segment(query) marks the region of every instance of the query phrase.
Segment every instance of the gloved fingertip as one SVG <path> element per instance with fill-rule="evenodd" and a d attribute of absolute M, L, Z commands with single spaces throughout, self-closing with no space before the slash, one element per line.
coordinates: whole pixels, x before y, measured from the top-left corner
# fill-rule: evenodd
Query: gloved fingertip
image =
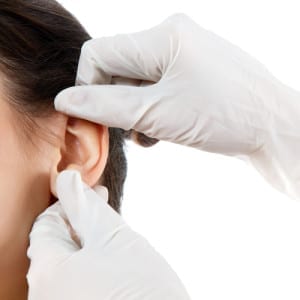
<path fill-rule="evenodd" d="M 108 203 L 109 197 L 108 193 L 108 189 L 104 186 L 100 185 L 98 185 L 94 187 L 94 191 L 102 198 Z"/>
<path fill-rule="evenodd" d="M 56 181 L 56 190 L 58 198 L 59 198 L 64 195 L 65 191 L 70 191 L 70 189 L 66 189 L 66 187 L 72 187 L 72 191 L 75 192 L 79 185 L 80 186 L 81 181 L 81 176 L 80 172 L 74 169 L 67 169 L 62 171 L 58 174 Z"/>
<path fill-rule="evenodd" d="M 70 99 L 72 99 L 73 91 L 74 87 L 70 87 L 63 90 L 57 94 L 54 100 L 54 105 L 55 109 L 59 111 L 66 112 L 70 103 Z"/>

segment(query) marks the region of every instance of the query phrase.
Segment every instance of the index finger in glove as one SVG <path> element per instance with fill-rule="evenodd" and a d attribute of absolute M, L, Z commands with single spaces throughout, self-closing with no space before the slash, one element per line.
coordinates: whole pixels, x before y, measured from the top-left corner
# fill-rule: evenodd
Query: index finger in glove
<path fill-rule="evenodd" d="M 65 170 L 58 175 L 56 183 L 56 189 L 58 197 L 72 227 L 75 231 L 81 243 L 82 247 L 86 247 L 92 244 L 103 245 L 118 231 L 127 226 L 122 217 L 107 203 L 108 199 L 108 189 L 104 186 L 98 185 L 93 189 L 90 187 L 82 180 L 79 171 Z"/>

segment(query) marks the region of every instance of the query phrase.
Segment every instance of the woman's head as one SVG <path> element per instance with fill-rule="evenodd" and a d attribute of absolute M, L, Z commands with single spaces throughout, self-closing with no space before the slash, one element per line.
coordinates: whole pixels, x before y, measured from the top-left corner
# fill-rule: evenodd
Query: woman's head
<path fill-rule="evenodd" d="M 0 299 L 27 299 L 27 288 L 26 275 L 29 265 L 27 256 L 28 238 L 33 222 L 37 216 L 56 200 L 52 180 L 59 171 L 68 168 L 74 168 L 79 170 L 84 181 L 91 186 L 99 183 L 107 187 L 109 192 L 109 204 L 119 213 L 127 167 L 124 149 L 124 140 L 133 137 L 134 141 L 144 146 L 150 146 L 158 142 L 132 130 L 126 131 L 119 128 L 112 128 L 67 116 L 54 110 L 54 98 L 61 90 L 75 85 L 76 73 L 82 45 L 87 40 L 91 38 L 75 17 L 54 0 L 0 0 L 0 134 L 1 138 L 0 157 L 0 221 Z"/>
<path fill-rule="evenodd" d="M 26 274 L 28 267 L 26 252 L 28 245 L 28 236 L 35 218 L 56 200 L 53 196 L 53 187 L 50 183 L 52 175 L 66 168 L 75 168 L 80 170 L 83 180 L 92 186 L 99 182 L 109 189 L 109 204 L 119 213 L 127 167 L 124 151 L 124 138 L 129 138 L 132 132 L 116 128 L 111 128 L 67 116 L 54 110 L 54 98 L 61 90 L 74 85 L 79 57 L 83 43 L 91 37 L 74 17 L 54 0 L 0 0 L 0 134 L 1 138 L 0 157 L 0 190 L 1 194 L 0 211 L 0 299 L 21 299 L 26 287 Z M 140 134 L 141 139 L 136 139 L 146 146 L 151 146 L 151 140 Z M 16 297 L 12 296 L 16 291 Z"/>
<path fill-rule="evenodd" d="M 82 44 L 91 37 L 74 17 L 55 1 L 28 1 L 23 0 L 5 1 L 0 0 L 0 69 L 2 88 L 2 100 L 8 102 L 15 114 L 16 119 L 14 123 L 18 134 L 25 143 L 21 144 L 22 153 L 32 157 L 34 149 L 26 147 L 30 143 L 35 146 L 36 150 L 40 147 L 41 138 L 52 140 L 47 127 L 52 125 L 51 121 L 56 122 L 60 114 L 54 110 L 54 98 L 61 90 L 74 85 L 79 57 Z M 124 131 L 117 128 L 109 128 L 109 152 L 107 164 L 103 174 L 99 174 L 103 183 L 109 190 L 109 203 L 115 210 L 119 211 L 126 171 L 126 160 L 123 149 Z"/>

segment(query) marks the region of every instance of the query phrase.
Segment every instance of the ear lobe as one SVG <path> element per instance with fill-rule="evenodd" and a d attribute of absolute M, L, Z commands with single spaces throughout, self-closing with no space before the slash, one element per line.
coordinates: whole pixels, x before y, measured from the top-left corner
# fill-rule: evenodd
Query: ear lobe
<path fill-rule="evenodd" d="M 81 174 L 82 180 L 87 184 L 92 187 L 97 183 L 105 168 L 109 151 L 109 134 L 108 127 L 81 119 L 69 117 L 68 121 L 66 125 L 64 140 L 58 152 L 59 152 L 57 162 L 51 171 L 51 191 L 56 197 L 56 188 L 55 186 L 58 173 L 64 170 L 69 169 L 78 170 Z"/>

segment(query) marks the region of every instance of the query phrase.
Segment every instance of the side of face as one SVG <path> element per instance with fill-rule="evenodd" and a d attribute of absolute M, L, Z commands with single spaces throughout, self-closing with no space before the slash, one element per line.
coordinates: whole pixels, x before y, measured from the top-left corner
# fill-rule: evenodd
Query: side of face
<path fill-rule="evenodd" d="M 48 138 L 41 138 L 32 133 L 32 137 L 35 141 L 36 147 L 21 137 L 22 130 L 26 130 L 20 121 L 22 116 L 5 100 L 0 88 L 0 135 L 1 139 L 0 156 L 0 279 L 0 299 L 7 299 L 10 292 L 19 288 L 20 293 L 26 290 L 26 275 L 30 264 L 26 254 L 29 243 L 29 233 L 36 217 L 55 201 L 55 180 L 59 172 L 65 169 L 76 169 L 80 171 L 84 181 L 92 187 L 96 184 L 104 170 L 107 161 L 109 149 L 109 135 L 107 127 L 67 116 L 56 111 L 50 118 L 43 118 L 36 120 L 40 128 L 38 129 L 40 134 L 52 132 L 53 137 L 50 143 Z"/>

